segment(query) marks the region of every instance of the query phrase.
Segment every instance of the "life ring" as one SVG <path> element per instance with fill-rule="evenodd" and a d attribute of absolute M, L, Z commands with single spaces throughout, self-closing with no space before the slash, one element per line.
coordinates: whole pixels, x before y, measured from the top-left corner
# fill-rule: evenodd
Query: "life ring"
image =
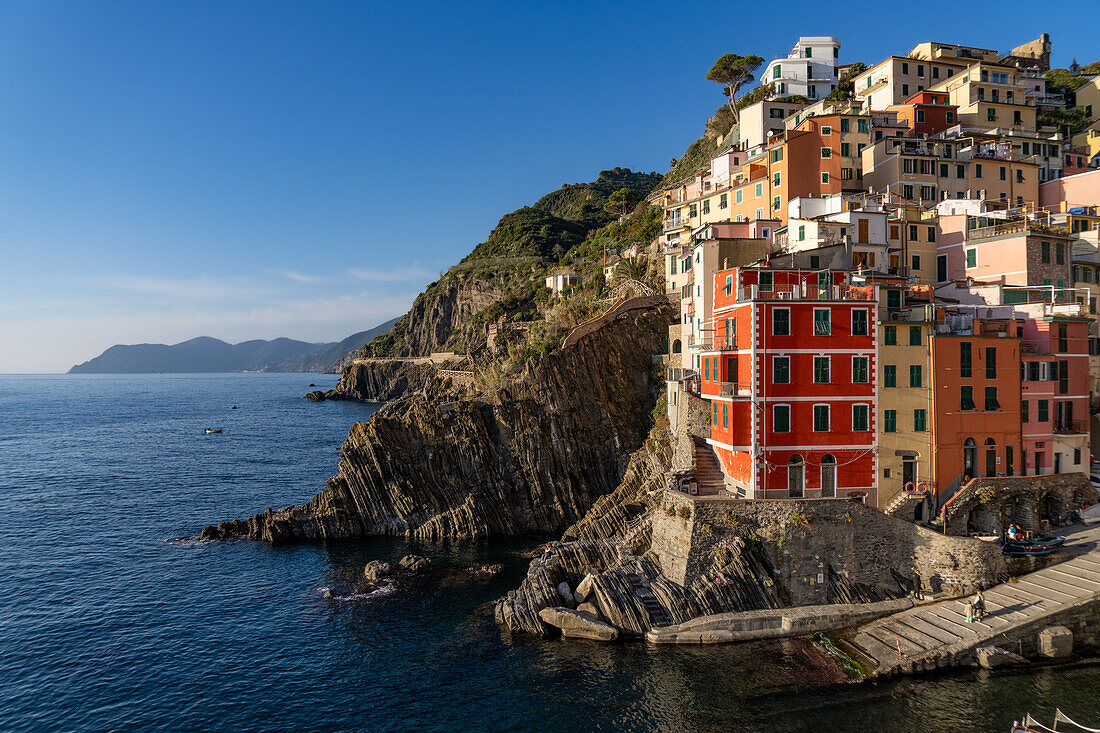
<path fill-rule="evenodd" d="M 908 494 L 912 494 L 916 488 L 914 482 L 907 482 L 903 487 L 904 493 Z"/>
<path fill-rule="evenodd" d="M 922 481 L 917 484 L 916 488 L 916 492 L 920 495 L 927 495 L 929 492 L 929 487 L 927 482 Z"/>

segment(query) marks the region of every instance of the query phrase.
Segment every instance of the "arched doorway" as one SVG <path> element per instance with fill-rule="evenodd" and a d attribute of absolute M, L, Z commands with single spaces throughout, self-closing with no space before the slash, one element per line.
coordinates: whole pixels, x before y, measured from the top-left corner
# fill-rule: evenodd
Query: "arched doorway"
<path fill-rule="evenodd" d="M 964 441 L 963 458 L 964 463 L 963 468 L 963 472 L 966 477 L 973 478 L 975 474 L 976 452 L 976 446 L 975 442 L 972 438 L 968 438 Z"/>
<path fill-rule="evenodd" d="M 789 459 L 788 468 L 788 495 L 792 498 L 801 498 L 804 494 L 804 481 L 805 475 L 804 462 L 801 456 L 795 455 Z"/>
<path fill-rule="evenodd" d="M 1046 493 L 1039 501 L 1038 507 L 1040 520 L 1047 520 L 1051 526 L 1061 526 L 1063 510 L 1063 503 L 1061 499 L 1057 494 L 1051 493 Z"/>
<path fill-rule="evenodd" d="M 680 339 L 675 339 L 672 344 L 672 354 L 680 354 L 682 351 L 682 345 Z"/>
<path fill-rule="evenodd" d="M 822 497 L 836 497 L 836 459 L 831 455 L 827 454 L 822 458 L 821 465 L 821 493 Z"/>
<path fill-rule="evenodd" d="M 997 520 L 997 516 L 988 504 L 979 504 L 969 511 L 967 519 L 967 528 L 968 534 L 983 535 L 995 535 L 999 534 Z"/>
<path fill-rule="evenodd" d="M 995 441 L 991 438 L 985 439 L 985 475 L 989 478 L 997 475 L 997 454 Z"/>

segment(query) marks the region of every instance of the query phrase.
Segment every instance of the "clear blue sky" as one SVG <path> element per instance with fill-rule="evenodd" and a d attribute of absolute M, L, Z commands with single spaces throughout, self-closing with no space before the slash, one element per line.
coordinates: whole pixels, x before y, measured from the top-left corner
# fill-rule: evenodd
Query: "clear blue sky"
<path fill-rule="evenodd" d="M 661 171 L 697 137 L 706 118 L 724 99 L 704 76 L 714 58 L 727 51 L 783 56 L 800 35 L 836 35 L 842 40 L 841 60 L 873 62 L 928 39 L 1007 50 L 1046 31 L 1053 35 L 1056 66 L 1100 57 L 1086 10 L 1076 4 L 1000 5 L 991 13 L 959 13 L 959 4 L 927 2 L 895 10 L 815 3 L 528 3 L 204 2 L 0 2 L 0 373 L 64 370 L 115 343 L 175 342 L 199 335 L 239 340 L 285 336 L 314 341 L 336 340 L 403 312 L 420 289 L 483 240 L 500 216 L 567 182 L 592 179 L 600 169 L 618 166 Z"/>

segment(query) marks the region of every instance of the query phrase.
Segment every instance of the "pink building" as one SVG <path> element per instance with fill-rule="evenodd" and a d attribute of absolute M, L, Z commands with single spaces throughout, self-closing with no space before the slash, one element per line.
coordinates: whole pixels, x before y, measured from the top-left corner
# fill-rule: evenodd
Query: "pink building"
<path fill-rule="evenodd" d="M 1061 210 L 1060 203 L 1065 202 L 1070 207 L 1094 205 L 1100 201 L 1100 169 L 1090 171 L 1039 184 L 1039 204 L 1041 208 L 1053 211 Z"/>

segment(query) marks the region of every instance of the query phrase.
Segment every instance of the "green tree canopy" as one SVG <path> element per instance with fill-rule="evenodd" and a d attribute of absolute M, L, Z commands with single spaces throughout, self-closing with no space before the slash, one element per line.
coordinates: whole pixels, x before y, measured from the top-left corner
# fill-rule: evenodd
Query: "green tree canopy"
<path fill-rule="evenodd" d="M 632 189 L 623 187 L 619 189 L 611 194 L 604 206 L 605 210 L 621 217 L 630 213 L 642 201 L 643 197 L 640 193 Z"/>
<path fill-rule="evenodd" d="M 722 56 L 718 59 L 707 74 L 706 79 L 721 84 L 723 88 L 723 92 L 728 98 L 728 103 L 733 114 L 735 125 L 739 120 L 738 112 L 735 101 L 737 91 L 747 83 L 754 79 L 754 74 L 764 61 L 762 57 L 755 55 L 749 55 L 743 56 L 730 53 Z"/>

